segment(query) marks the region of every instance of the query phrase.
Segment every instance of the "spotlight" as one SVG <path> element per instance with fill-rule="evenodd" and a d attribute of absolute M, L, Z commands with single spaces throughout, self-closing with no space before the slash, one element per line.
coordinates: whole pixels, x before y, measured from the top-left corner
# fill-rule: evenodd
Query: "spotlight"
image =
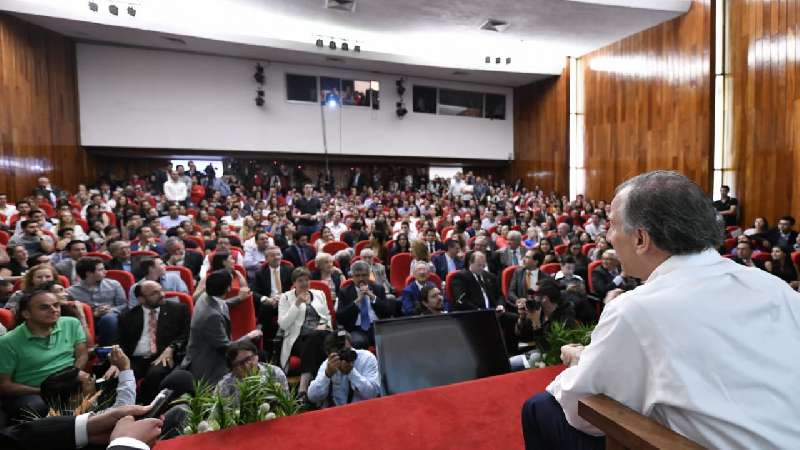
<path fill-rule="evenodd" d="M 355 45 L 354 47 L 354 51 L 356 52 L 360 52 L 361 50 L 361 49 L 360 45 Z"/>
<path fill-rule="evenodd" d="M 486 56 L 485 59 L 485 63 L 491 63 L 491 58 L 490 56 Z"/>
<path fill-rule="evenodd" d="M 117 16 L 119 12 L 119 10 L 117 6 L 115 5 L 109 5 L 109 12 L 113 15 Z"/>
<path fill-rule="evenodd" d="M 404 102 L 397 102 L 396 105 L 396 112 L 397 116 L 402 118 L 406 115 L 408 111 L 405 107 L 403 103 Z"/>
<path fill-rule="evenodd" d="M 263 66 L 259 63 L 256 67 L 256 73 L 254 74 L 254 78 L 258 83 L 263 85 L 265 83 L 265 79 L 264 70 Z"/>
<path fill-rule="evenodd" d="M 341 45 L 341 50 L 345 51 L 349 51 L 349 44 L 347 42 L 343 42 Z"/>
<path fill-rule="evenodd" d="M 316 46 L 322 48 L 320 47 L 324 47 L 324 43 L 322 39 L 317 39 L 316 42 Z"/>
<path fill-rule="evenodd" d="M 499 58 L 498 56 L 495 61 L 497 63 L 495 64 L 500 64 L 501 60 L 500 56 Z"/>
<path fill-rule="evenodd" d="M 333 93 L 330 92 L 326 94 L 325 101 L 325 105 L 330 108 L 334 108 L 338 106 L 339 104 L 339 98 Z"/>
<path fill-rule="evenodd" d="M 127 9 L 127 13 L 131 16 L 134 17 L 136 16 L 136 9 L 135 9 L 131 6 L 130 5 Z"/>
<path fill-rule="evenodd" d="M 89 8 L 92 12 L 97 12 L 99 8 L 97 3 L 92 1 L 91 0 L 88 4 Z"/>
<path fill-rule="evenodd" d="M 401 97 L 405 94 L 406 89 L 404 85 L 404 79 L 402 78 L 396 81 L 397 92 L 400 97 Z"/>
<path fill-rule="evenodd" d="M 510 64 L 511 63 L 511 59 L 512 58 L 508 57 L 506 59 L 506 64 Z"/>
<path fill-rule="evenodd" d="M 335 50 L 336 49 L 336 45 L 335 41 L 330 41 L 329 43 L 329 47 L 331 50 Z"/>

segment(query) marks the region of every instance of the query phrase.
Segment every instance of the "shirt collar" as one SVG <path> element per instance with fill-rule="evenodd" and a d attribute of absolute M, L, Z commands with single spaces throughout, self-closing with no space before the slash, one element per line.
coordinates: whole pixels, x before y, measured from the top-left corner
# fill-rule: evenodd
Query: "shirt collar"
<path fill-rule="evenodd" d="M 719 262 L 723 259 L 715 249 L 711 248 L 699 252 L 683 255 L 673 255 L 663 262 L 651 273 L 646 282 L 648 283 L 658 278 L 666 275 L 679 269 L 694 267 L 701 267 L 710 265 Z"/>
<path fill-rule="evenodd" d="M 59 318 L 51 330 L 50 336 L 38 336 L 33 334 L 27 326 L 27 322 L 23 323 L 22 328 L 22 332 L 26 339 L 47 338 L 51 337 L 59 332 L 60 332 L 60 325 L 61 321 Z"/>

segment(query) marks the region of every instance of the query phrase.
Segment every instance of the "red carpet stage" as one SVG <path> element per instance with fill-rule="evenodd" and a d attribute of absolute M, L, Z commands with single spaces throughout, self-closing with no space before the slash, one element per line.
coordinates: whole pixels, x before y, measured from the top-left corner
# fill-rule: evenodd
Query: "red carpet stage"
<path fill-rule="evenodd" d="M 159 443 L 154 450 L 188 449 L 193 450 L 219 450 L 228 449 L 243 450 L 268 449 L 273 450 L 306 448 L 323 449 L 399 449 L 406 450 L 431 449 L 522 449 L 523 443 L 519 411 L 527 398 L 541 391 L 565 367 L 557 366 L 543 369 L 531 370 L 396 395 L 337 408 L 311 412 L 267 422 L 252 424 L 213 433 L 177 438 Z"/>

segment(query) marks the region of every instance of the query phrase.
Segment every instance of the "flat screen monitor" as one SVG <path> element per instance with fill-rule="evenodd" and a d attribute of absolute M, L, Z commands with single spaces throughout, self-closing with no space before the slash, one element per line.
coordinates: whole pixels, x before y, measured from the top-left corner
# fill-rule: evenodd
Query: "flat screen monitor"
<path fill-rule="evenodd" d="M 375 323 L 375 338 L 383 394 L 387 395 L 508 373 L 510 368 L 502 334 L 494 311 L 486 310 L 384 320 Z"/>

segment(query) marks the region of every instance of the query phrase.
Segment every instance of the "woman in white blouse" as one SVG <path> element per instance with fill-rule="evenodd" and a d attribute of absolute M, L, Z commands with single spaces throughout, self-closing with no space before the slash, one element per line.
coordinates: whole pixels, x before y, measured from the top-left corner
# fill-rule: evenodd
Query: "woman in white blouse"
<path fill-rule="evenodd" d="M 290 356 L 298 356 L 301 360 L 301 376 L 298 393 L 302 395 L 306 392 L 310 383 L 326 356 L 324 349 L 324 340 L 331 330 L 331 314 L 328 308 L 326 298 L 323 292 L 309 289 L 310 279 L 310 272 L 304 266 L 293 269 L 292 276 L 293 288 L 280 296 L 278 312 L 278 324 L 284 335 L 280 359 L 282 368 L 288 373 Z"/>

